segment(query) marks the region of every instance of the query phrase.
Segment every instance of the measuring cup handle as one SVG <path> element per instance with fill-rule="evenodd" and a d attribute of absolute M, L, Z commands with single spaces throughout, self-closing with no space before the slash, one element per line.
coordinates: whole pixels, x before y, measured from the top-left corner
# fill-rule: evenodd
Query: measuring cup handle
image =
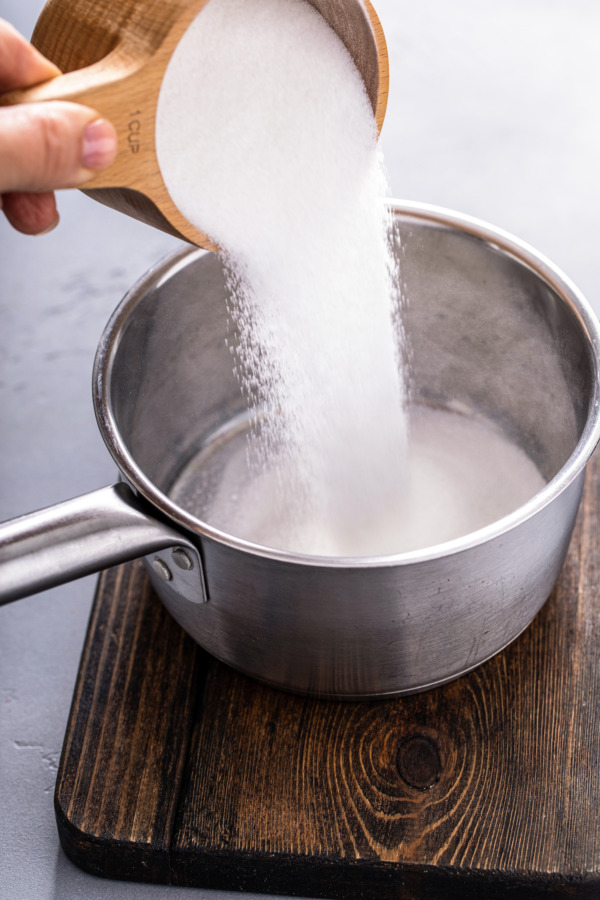
<path fill-rule="evenodd" d="M 148 513 L 149 506 L 125 484 L 119 483 L 0 524 L 0 605 L 150 553 L 175 546 L 197 551 L 186 537 Z"/>

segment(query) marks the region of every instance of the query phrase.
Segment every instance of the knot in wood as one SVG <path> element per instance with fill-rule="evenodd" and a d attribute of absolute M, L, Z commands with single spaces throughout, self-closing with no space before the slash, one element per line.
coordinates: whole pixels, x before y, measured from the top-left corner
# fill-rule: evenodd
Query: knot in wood
<path fill-rule="evenodd" d="M 400 776 L 409 786 L 417 790 L 424 791 L 433 787 L 439 780 L 442 768 L 440 756 L 437 746 L 432 739 L 423 735 L 412 735 L 401 742 L 398 749 L 397 758 L 397 765 Z"/>

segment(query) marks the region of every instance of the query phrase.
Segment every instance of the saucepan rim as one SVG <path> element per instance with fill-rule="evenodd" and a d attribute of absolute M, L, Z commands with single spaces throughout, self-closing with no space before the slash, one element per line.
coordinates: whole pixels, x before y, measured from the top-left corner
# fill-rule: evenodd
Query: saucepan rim
<path fill-rule="evenodd" d="M 151 269 L 129 290 L 108 321 L 100 341 L 94 364 L 93 387 L 94 407 L 99 428 L 108 449 L 125 479 L 165 517 L 192 535 L 227 545 L 241 552 L 281 562 L 329 568 L 370 568 L 411 565 L 462 553 L 505 534 L 537 514 L 566 489 L 583 471 L 600 439 L 600 387 L 599 382 L 600 326 L 591 306 L 573 282 L 555 265 L 531 246 L 507 232 L 476 218 L 431 204 L 391 199 L 387 202 L 394 214 L 461 231 L 481 240 L 527 267 L 556 293 L 576 317 L 587 338 L 593 365 L 594 377 L 585 426 L 574 450 L 557 474 L 525 504 L 493 523 L 462 537 L 419 550 L 381 556 L 349 557 L 318 556 L 276 549 L 247 541 L 220 530 L 193 516 L 157 488 L 140 467 L 122 440 L 115 418 L 110 389 L 113 366 L 123 330 L 133 311 L 151 289 L 155 288 L 208 251 L 192 247 L 185 247 L 168 256 Z"/>

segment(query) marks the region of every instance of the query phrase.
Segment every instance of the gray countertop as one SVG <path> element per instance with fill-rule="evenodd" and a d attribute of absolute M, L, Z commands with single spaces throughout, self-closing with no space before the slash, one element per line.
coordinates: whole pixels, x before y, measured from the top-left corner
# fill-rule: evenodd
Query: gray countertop
<path fill-rule="evenodd" d="M 600 311 L 600 120 L 599 5 L 593 0 L 506 0 L 501 4 L 476 0 L 420 0 L 375 0 L 388 40 L 391 62 L 391 97 L 382 138 L 394 196 L 447 206 L 494 223 L 534 245 L 564 269 Z M 29 239 L 0 224 L 0 520 L 111 483 L 116 472 L 97 432 L 92 409 L 90 384 L 94 353 L 102 328 L 121 296 L 147 268 L 180 243 L 102 207 L 77 192 L 64 192 L 59 199 L 63 224 L 49 236 Z M 82 873 L 65 858 L 58 845 L 52 802 L 55 777 L 95 580 L 88 578 L 0 609 L 0 896 L 12 900 L 66 900 L 70 898 L 231 897 L 235 894 L 107 882 Z M 1 14 L 29 36 L 42 5 L 41 0 L 3 0 Z"/>

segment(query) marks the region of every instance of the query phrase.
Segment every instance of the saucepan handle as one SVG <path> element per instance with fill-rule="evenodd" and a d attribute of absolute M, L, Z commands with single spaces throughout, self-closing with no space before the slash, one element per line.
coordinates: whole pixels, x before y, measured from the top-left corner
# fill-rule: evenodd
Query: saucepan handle
<path fill-rule="evenodd" d="M 124 483 L 118 483 L 0 524 L 0 605 L 101 570 L 117 564 L 175 546 L 194 549 L 188 539 L 174 529 L 148 513 L 149 506 Z"/>

